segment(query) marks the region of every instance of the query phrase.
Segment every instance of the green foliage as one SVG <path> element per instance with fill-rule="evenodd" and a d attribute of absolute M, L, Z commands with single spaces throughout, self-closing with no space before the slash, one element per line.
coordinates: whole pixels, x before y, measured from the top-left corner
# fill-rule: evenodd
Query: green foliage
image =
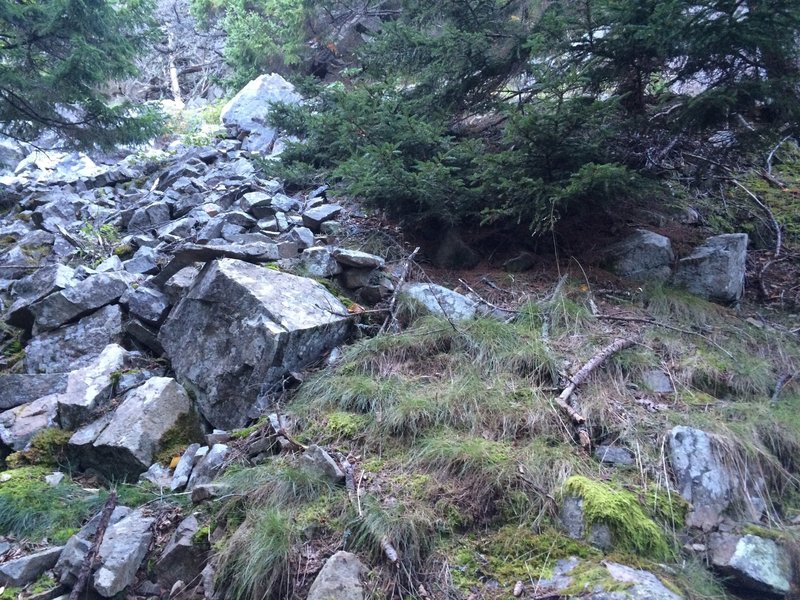
<path fill-rule="evenodd" d="M 27 449 L 10 455 L 6 460 L 8 465 L 13 468 L 22 467 L 28 465 L 36 465 L 49 467 L 66 466 L 67 460 L 68 444 L 73 432 L 55 428 L 47 428 L 34 435 Z"/>
<path fill-rule="evenodd" d="M 0 530 L 7 534 L 29 539 L 37 539 L 46 538 L 57 544 L 65 542 L 102 503 L 100 496 L 86 491 L 66 477 L 59 485 L 52 486 L 43 479 L 50 472 L 42 467 L 26 467 L 7 471 L 2 474 L 5 480 L 0 485 Z"/>
<path fill-rule="evenodd" d="M 0 120 L 4 134 L 29 141 L 45 130 L 55 130 L 64 135 L 75 145 L 88 146 L 95 144 L 106 147 L 122 142 L 139 142 L 147 140 L 159 131 L 163 119 L 154 109 L 123 104 L 111 106 L 97 89 L 103 83 L 135 74 L 134 59 L 154 31 L 150 14 L 153 4 L 148 0 L 123 0 L 113 3 L 77 0 L 44 0 L 35 2 L 3 2 L 0 7 Z"/>
<path fill-rule="evenodd" d="M 638 498 L 630 492 L 613 488 L 606 484 L 581 476 L 573 476 L 564 483 L 564 493 L 583 499 L 584 520 L 587 526 L 594 524 L 605 524 L 612 530 L 616 546 L 624 550 L 644 556 L 662 560 L 671 557 L 673 553 L 662 530 L 651 518 L 646 515 Z"/>
<path fill-rule="evenodd" d="M 301 61 L 305 50 L 305 30 L 306 12 L 303 0 L 191 0 L 190 9 L 201 25 L 207 25 L 212 21 L 219 21 L 226 35 L 224 58 L 234 71 L 230 84 L 236 90 L 259 75 L 295 65 Z"/>

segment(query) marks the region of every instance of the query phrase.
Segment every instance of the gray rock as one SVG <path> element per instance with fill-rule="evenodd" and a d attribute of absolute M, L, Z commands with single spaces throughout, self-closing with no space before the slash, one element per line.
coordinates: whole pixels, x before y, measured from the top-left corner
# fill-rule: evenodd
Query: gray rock
<path fill-rule="evenodd" d="M 187 485 L 187 490 L 191 491 L 195 486 L 211 483 L 224 465 L 224 461 L 229 449 L 227 445 L 223 444 L 214 444 L 207 453 L 199 461 L 193 469 Z"/>
<path fill-rule="evenodd" d="M 241 208 L 245 211 L 251 214 L 258 219 L 268 218 L 274 215 L 275 211 L 272 207 L 272 195 L 259 191 L 254 192 L 245 193 L 239 201 Z"/>
<path fill-rule="evenodd" d="M 56 471 L 44 477 L 46 483 L 52 487 L 58 486 L 64 479 L 66 477 L 64 473 Z"/>
<path fill-rule="evenodd" d="M 128 364 L 130 357 L 129 353 L 119 345 L 112 344 L 105 347 L 97 358 L 90 364 L 69 374 L 67 384 L 67 389 L 57 397 L 59 422 L 64 429 L 73 430 L 94 419 L 97 412 L 101 411 L 113 398 L 114 375 L 121 372 Z"/>
<path fill-rule="evenodd" d="M 709 238 L 689 256 L 680 260 L 674 279 L 675 283 L 686 288 L 689 292 L 719 303 L 730 304 L 738 302 L 741 298 L 744 291 L 748 238 L 746 233 L 713 236 Z"/>
<path fill-rule="evenodd" d="M 116 410 L 111 420 L 93 443 L 94 460 L 88 459 L 98 470 L 131 480 L 136 478 L 152 464 L 154 455 L 161 449 L 161 441 L 164 434 L 178 422 L 179 418 L 192 410 L 192 403 L 186 391 L 173 379 L 164 377 L 155 377 L 128 393 L 124 400 Z"/>
<path fill-rule="evenodd" d="M 142 286 L 135 288 L 131 288 L 120 298 L 120 303 L 128 308 L 130 314 L 147 323 L 153 325 L 158 325 L 166 316 L 171 305 L 169 298 L 163 293 L 157 290 Z"/>
<path fill-rule="evenodd" d="M 411 283 L 403 285 L 400 294 L 417 301 L 430 313 L 443 316 L 454 321 L 461 321 L 473 318 L 476 314 L 477 303 L 458 293 L 438 285 L 422 283 Z"/>
<path fill-rule="evenodd" d="M 160 585 L 165 588 L 171 588 L 177 580 L 188 581 L 194 581 L 199 575 L 204 567 L 207 551 L 197 546 L 194 542 L 194 536 L 200 528 L 197 518 L 192 515 L 181 521 L 155 566 L 155 571 Z"/>
<path fill-rule="evenodd" d="M 287 372 L 296 370 L 318 358 L 323 352 L 341 343 L 349 332 L 349 320 L 344 315 L 347 309 L 319 283 L 236 260 L 222 259 L 208 264 L 191 290 L 171 312 L 159 335 L 178 378 L 193 390 L 199 409 L 212 426 L 227 429 L 244 425 L 248 409 L 253 405 L 262 390 L 280 381 Z"/>
<path fill-rule="evenodd" d="M 25 349 L 24 367 L 29 374 L 42 373 L 62 373 L 85 367 L 92 363 L 107 345 L 121 343 L 123 335 L 122 314 L 118 305 L 109 305 L 81 319 L 76 323 L 51 331 L 40 334 L 30 340 Z"/>
<path fill-rule="evenodd" d="M 243 145 L 244 150 L 265 154 L 269 154 L 277 136 L 277 130 L 267 125 L 273 101 L 294 104 L 300 103 L 301 98 L 292 85 L 278 74 L 260 76 L 250 82 L 226 104 L 221 113 L 221 122 L 235 134 L 244 133 L 249 134 Z"/>
<path fill-rule="evenodd" d="M 301 463 L 309 468 L 318 472 L 329 478 L 334 482 L 342 482 L 346 476 L 334 459 L 322 448 L 313 444 L 306 449 L 301 458 Z"/>
<path fill-rule="evenodd" d="M 314 232 L 319 232 L 321 224 L 327 221 L 336 219 L 342 213 L 342 207 L 335 204 L 325 204 L 309 209 L 302 214 L 303 224 Z"/>
<path fill-rule="evenodd" d="M 222 483 L 205 483 L 194 486 L 191 491 L 191 499 L 192 503 L 197 504 L 207 500 L 220 497 L 230 493 L 231 489 L 229 485 Z"/>
<path fill-rule="evenodd" d="M 101 515 L 97 514 L 84 525 L 77 534 L 73 535 L 67 542 L 55 566 L 54 570 L 61 584 L 72 587 L 75 583 L 86 555 L 91 547 L 93 538 L 99 524 Z M 117 506 L 113 511 L 109 520 L 109 526 L 113 526 L 131 513 L 131 509 L 123 506 Z"/>
<path fill-rule="evenodd" d="M 163 201 L 157 201 L 136 210 L 131 217 L 127 225 L 127 229 L 132 233 L 148 233 L 161 227 L 169 222 L 171 218 L 170 209 L 169 205 Z"/>
<path fill-rule="evenodd" d="M 333 257 L 329 249 L 325 247 L 314 247 L 305 249 L 300 256 L 300 263 L 303 270 L 311 277 L 318 277 L 327 278 L 341 273 L 342 269 L 339 263 Z"/>
<path fill-rule="evenodd" d="M 671 466 L 676 478 L 677 488 L 682 497 L 691 504 L 691 509 L 687 517 L 687 525 L 701 528 L 707 530 L 715 526 L 719 520 L 720 516 L 730 505 L 734 483 L 734 479 L 725 466 L 713 444 L 709 435 L 703 431 L 683 426 L 677 426 L 671 430 L 669 437 L 670 455 Z"/>
<path fill-rule="evenodd" d="M 164 286 L 164 291 L 172 305 L 177 304 L 184 295 L 192 286 L 196 277 L 200 272 L 200 268 L 193 266 L 188 266 L 181 269 L 171 277 L 167 281 Z"/>
<path fill-rule="evenodd" d="M 57 394 L 43 397 L 31 402 L 0 413 L 0 443 L 14 451 L 23 450 L 37 433 L 45 429 L 54 427 L 56 423 L 57 403 Z"/>
<path fill-rule="evenodd" d="M 33 211 L 32 218 L 35 225 L 40 228 L 51 233 L 59 233 L 59 228 L 71 229 L 73 225 L 78 220 L 79 208 L 82 202 L 79 196 L 75 194 L 49 194 L 48 196 L 51 200 Z"/>
<path fill-rule="evenodd" d="M 661 394 L 672 394 L 674 391 L 671 378 L 665 372 L 660 369 L 651 369 L 646 371 L 642 374 L 643 384 L 645 388 L 651 392 Z"/>
<path fill-rule="evenodd" d="M 334 258 L 343 265 L 351 267 L 362 268 L 379 268 L 384 266 L 385 260 L 381 257 L 369 253 L 341 248 L 336 248 L 332 253 Z"/>
<path fill-rule="evenodd" d="M 649 231 L 640 229 L 627 238 L 610 247 L 606 252 L 605 261 L 611 271 L 622 277 L 643 281 L 647 280 L 666 281 L 671 276 L 674 259 L 674 255 L 669 238 Z"/>
<path fill-rule="evenodd" d="M 140 475 L 139 480 L 141 482 L 147 481 L 157 486 L 162 489 L 169 487 L 173 477 L 170 474 L 170 469 L 167 467 L 158 463 L 153 463 L 145 472 Z"/>
<path fill-rule="evenodd" d="M 562 501 L 560 515 L 560 522 L 566 534 L 573 539 L 584 541 L 600 549 L 605 550 L 612 548 L 614 542 L 611 530 L 605 523 L 593 523 L 587 530 L 585 521 L 584 502 L 582 498 L 574 496 L 565 496 Z"/>
<path fill-rule="evenodd" d="M 343 551 L 339 551 L 328 559 L 320 572 L 315 579 L 307 596 L 307 600 L 363 600 L 364 592 L 361 582 L 361 576 L 367 571 L 356 555 Z"/>
<path fill-rule="evenodd" d="M 33 304 L 29 307 L 34 317 L 36 328 L 40 331 L 52 330 L 80 317 L 118 300 L 127 289 L 132 280 L 130 276 L 122 273 L 101 273 L 90 277 L 58 292 L 52 294 Z"/>
<path fill-rule="evenodd" d="M 134 254 L 131 258 L 123 262 L 123 268 L 128 272 L 134 274 L 154 274 L 159 271 L 158 260 L 158 253 L 152 248 L 145 246 L 141 246 Z"/>
<path fill-rule="evenodd" d="M 151 517 L 146 517 L 139 511 L 135 511 L 107 529 L 99 549 L 100 565 L 94 575 L 93 580 L 93 587 L 101 596 L 109 598 L 114 596 L 122 591 L 134 582 L 135 576 L 145 557 L 152 537 L 151 529 L 155 519 Z"/>
<path fill-rule="evenodd" d="M 340 284 L 346 289 L 353 290 L 371 285 L 378 280 L 380 272 L 370 268 L 346 268 L 339 279 Z"/>
<path fill-rule="evenodd" d="M 4 411 L 33 401 L 42 397 L 63 392 L 67 385 L 67 374 L 63 373 L 56 374 L 0 374 L 0 411 Z"/>
<path fill-rule="evenodd" d="M 5 316 L 6 322 L 13 326 L 29 330 L 33 327 L 34 316 L 29 308 L 31 304 L 51 294 L 62 290 L 74 284 L 74 270 L 64 265 L 57 264 L 43 267 L 35 271 L 28 276 L 17 281 L 12 287 L 12 293 L 13 303 L 9 308 Z"/>
<path fill-rule="evenodd" d="M 200 448 L 200 444 L 194 443 L 189 446 L 184 452 L 174 470 L 173 477 L 170 486 L 170 491 L 181 491 L 187 484 L 194 465 L 194 458 L 197 452 Z"/>
<path fill-rule="evenodd" d="M 781 598 L 790 591 L 793 578 L 792 566 L 788 552 L 774 541 L 753 535 L 740 536 L 722 533 L 714 533 L 709 536 L 709 548 L 712 564 L 716 569 L 733 578 L 736 584 L 747 589 Z"/>
<path fill-rule="evenodd" d="M 629 466 L 635 464 L 635 459 L 632 453 L 627 449 L 616 446 L 600 445 L 595 448 L 594 453 L 595 458 L 601 462 L 617 466 Z"/>
<path fill-rule="evenodd" d="M 112 255 L 112 256 L 104 260 L 99 264 L 95 267 L 95 271 L 102 273 L 103 272 L 113 272 L 123 270 L 123 266 L 122 261 L 117 255 Z"/>
<path fill-rule="evenodd" d="M 64 547 L 53 547 L 0 564 L 0 586 L 22 587 L 34 582 L 43 574 L 54 567 Z"/>
<path fill-rule="evenodd" d="M 441 268 L 454 269 L 471 268 L 477 265 L 480 261 L 480 256 L 464 242 L 459 233 L 456 229 L 450 229 L 441 237 L 441 241 L 433 257 L 433 261 L 436 266 Z"/>
<path fill-rule="evenodd" d="M 45 231 L 38 230 L 26 235 L 8 248 L 0 253 L 0 272 L 5 279 L 18 279 L 30 275 L 32 270 L 41 266 L 43 261 L 52 253 L 56 237 Z"/>

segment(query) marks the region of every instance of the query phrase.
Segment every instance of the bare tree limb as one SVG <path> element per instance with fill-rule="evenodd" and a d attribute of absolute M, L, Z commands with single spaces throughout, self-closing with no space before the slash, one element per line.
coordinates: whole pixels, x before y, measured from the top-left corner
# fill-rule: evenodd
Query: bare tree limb
<path fill-rule="evenodd" d="M 776 257 L 780 256 L 782 247 L 782 232 L 781 227 L 774 215 L 767 205 L 761 201 L 759 197 L 738 181 L 732 178 L 731 180 L 735 185 L 741 189 L 761 208 L 766 212 L 770 219 L 771 223 L 776 235 L 775 255 Z"/>
<path fill-rule="evenodd" d="M 84 558 L 76 583 L 69 596 L 69 600 L 78 600 L 82 593 L 94 568 L 99 553 L 99 549 L 112 514 L 116 506 L 117 498 L 116 492 L 112 491 L 109 495 L 103 507 L 98 525 L 93 538 L 92 545 Z"/>
<path fill-rule="evenodd" d="M 408 270 L 415 257 L 421 248 L 417 247 L 404 261 L 401 270 L 396 287 L 391 296 L 389 304 L 389 313 L 386 318 L 379 331 L 379 334 L 385 333 L 394 322 L 396 317 L 396 310 L 397 297 L 404 281 L 407 276 Z"/>

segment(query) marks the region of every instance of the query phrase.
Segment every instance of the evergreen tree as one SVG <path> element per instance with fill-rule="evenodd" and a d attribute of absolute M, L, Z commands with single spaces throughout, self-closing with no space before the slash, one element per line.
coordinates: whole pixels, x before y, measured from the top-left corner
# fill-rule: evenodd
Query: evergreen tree
<path fill-rule="evenodd" d="M 109 105 L 100 88 L 107 81 L 134 75 L 133 59 L 152 33 L 151 0 L 3 0 L 0 4 L 0 132 L 20 140 L 34 140 L 43 130 L 59 131 L 70 143 L 80 146 L 98 145 L 107 147 L 122 142 L 144 141 L 158 131 L 161 121 L 159 114 L 152 110 L 127 104 Z"/>

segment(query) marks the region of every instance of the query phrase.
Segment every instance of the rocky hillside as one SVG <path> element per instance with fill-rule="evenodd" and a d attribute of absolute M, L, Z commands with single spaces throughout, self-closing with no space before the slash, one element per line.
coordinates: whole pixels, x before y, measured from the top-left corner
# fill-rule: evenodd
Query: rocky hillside
<path fill-rule="evenodd" d="M 581 273 L 533 272 L 540 259 L 523 253 L 501 270 L 449 272 L 431 282 L 415 251 L 383 233 L 355 204 L 333 197 L 323 188 L 291 196 L 260 168 L 283 147 L 277 132 L 264 125 L 269 100 L 301 100 L 279 76 L 265 76 L 249 84 L 222 112 L 223 127 L 198 147 L 180 142 L 120 158 L 32 151 L 0 179 L 0 306 L 2 310 L 0 381 L 0 582 L 3 598 L 103 597 L 240 599 L 483 598 L 701 599 L 798 597 L 800 570 L 800 410 L 798 315 L 742 305 L 748 252 L 747 234 L 712 235 L 686 252 L 673 250 L 670 238 L 648 229 L 629 232 L 595 259 L 607 269 L 602 286 Z"/>

